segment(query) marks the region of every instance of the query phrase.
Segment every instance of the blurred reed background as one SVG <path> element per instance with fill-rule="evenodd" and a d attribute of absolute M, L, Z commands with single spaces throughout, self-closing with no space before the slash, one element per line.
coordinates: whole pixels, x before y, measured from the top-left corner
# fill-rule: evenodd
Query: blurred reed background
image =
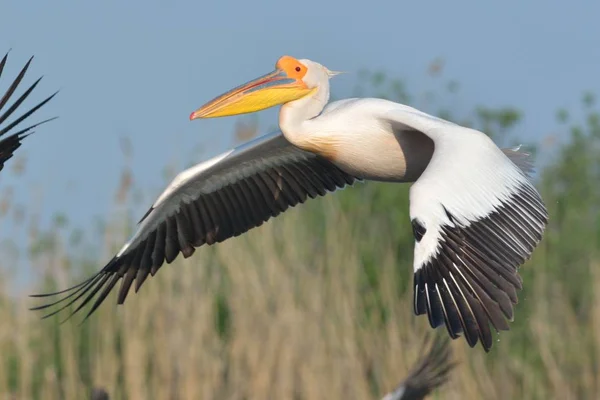
<path fill-rule="evenodd" d="M 415 318 L 412 311 L 412 265 L 413 239 L 408 216 L 408 185 L 363 184 L 298 207 L 243 236 L 197 252 L 188 260 L 178 259 L 146 283 L 138 295 L 130 295 L 125 306 L 117 307 L 115 295 L 83 326 L 78 317 L 60 326 L 57 319 L 39 321 L 39 314 L 27 310 L 37 303 L 26 294 L 67 287 L 101 267 L 127 238 L 140 216 L 130 210 L 148 206 L 158 194 L 156 190 L 137 186 L 135 172 L 126 168 L 116 191 L 114 210 L 99 226 L 82 231 L 69 227 L 68 210 L 58 210 L 54 226 L 44 231 L 36 225 L 35 206 L 14 204 L 10 192 L 27 188 L 3 186 L 0 196 L 1 224 L 12 221 L 30 229 L 29 259 L 36 282 L 17 292 L 9 254 L 0 257 L 0 399 L 86 399 L 94 388 L 102 388 L 115 399 L 379 399 L 399 382 L 418 359 L 424 334 L 430 331 L 426 317 Z M 433 395 L 433 399 L 572 399 L 595 398 L 599 392 L 600 322 L 600 270 L 598 252 L 600 217 L 600 118 L 593 94 L 586 94 L 579 110 L 562 110 L 557 113 L 557 133 L 540 143 L 527 144 L 535 153 L 551 155 L 537 162 L 536 185 L 541 189 L 551 217 L 544 241 L 521 271 L 525 283 L 510 331 L 498 335 L 491 353 L 485 354 L 481 347 L 470 349 L 461 338 L 451 344 L 458 365 L 447 385 Z M 441 90 L 414 96 L 407 94 L 402 83 L 379 72 L 362 72 L 356 94 L 385 97 L 409 103 L 455 121 L 483 129 L 504 147 L 517 142 L 522 112 L 511 107 L 477 109 L 459 113 L 451 106 L 460 95 L 458 84 L 445 79 L 435 62 L 429 70 Z M 243 118 L 235 137 L 244 141 L 265 130 Z M 26 165 L 25 150 L 2 172 L 17 173 Z M 1 247 L 0 252 L 10 253 L 10 245 Z M 10 242 L 10 232 L 2 238 L 5 244 Z M 584 117 L 570 119 L 571 112 Z M 130 157 L 129 145 L 122 157 Z"/>

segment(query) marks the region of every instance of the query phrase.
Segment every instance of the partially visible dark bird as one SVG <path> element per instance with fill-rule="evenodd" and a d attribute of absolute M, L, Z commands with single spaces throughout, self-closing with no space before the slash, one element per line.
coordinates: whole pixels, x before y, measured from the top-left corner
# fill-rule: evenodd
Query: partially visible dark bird
<path fill-rule="evenodd" d="M 9 102 L 21 83 L 34 57 L 31 57 L 5 92 L 0 99 L 0 170 L 2 170 L 6 161 L 10 159 L 16 150 L 21 146 L 23 139 L 33 132 L 34 128 L 56 118 L 50 118 L 23 128 L 19 127 L 21 123 L 26 120 L 35 112 L 52 99 L 58 93 L 56 92 L 25 112 L 17 116 L 14 120 L 7 122 L 10 117 L 18 110 L 21 110 L 20 106 L 28 97 L 40 82 L 42 77 L 39 78 L 30 86 L 10 105 Z M 3 82 L 2 77 L 9 53 L 7 52 L 0 62 L 0 84 Z"/>
<path fill-rule="evenodd" d="M 91 398 L 91 400 L 110 400 L 110 397 L 108 393 L 105 389 L 97 387 L 96 387 L 92 389 Z"/>
<path fill-rule="evenodd" d="M 430 346 L 427 353 L 411 371 L 408 377 L 395 388 L 392 392 L 387 394 L 382 400 L 422 400 L 434 390 L 447 382 L 449 373 L 456 364 L 451 359 L 450 341 L 445 337 L 438 335 Z M 426 351 L 429 340 L 429 335 L 428 335 L 423 346 L 423 353 Z"/>

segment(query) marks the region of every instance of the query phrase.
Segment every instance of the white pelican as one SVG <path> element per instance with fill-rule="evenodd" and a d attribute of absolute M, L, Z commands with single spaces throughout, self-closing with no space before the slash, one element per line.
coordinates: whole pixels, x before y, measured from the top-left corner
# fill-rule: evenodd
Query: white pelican
<path fill-rule="evenodd" d="M 34 57 L 31 57 L 14 80 L 9 86 L 4 94 L 0 99 L 0 170 L 2 170 L 6 161 L 12 157 L 14 153 L 21 145 L 23 139 L 31 133 L 34 128 L 55 118 L 53 118 L 42 121 L 16 131 L 13 130 L 22 122 L 43 106 L 55 96 L 56 92 L 27 111 L 5 126 L 2 126 L 7 120 L 22 104 L 36 87 L 42 78 L 39 78 L 4 111 L 3 110 L 19 86 L 27 71 Z M 7 52 L 0 62 L 0 79 L 8 58 Z"/>
<path fill-rule="evenodd" d="M 382 400 L 422 400 L 435 389 L 447 382 L 449 372 L 457 365 L 451 361 L 451 353 L 448 339 L 444 339 L 438 335 L 431 344 L 428 351 L 412 369 L 407 378 L 403 381 L 391 392 L 382 398 Z M 425 344 L 421 350 L 424 354 L 429 337 L 426 337 Z"/>
<path fill-rule="evenodd" d="M 313 61 L 284 56 L 278 60 L 274 71 L 236 88 L 212 100 L 191 114 L 190 119 L 220 117 L 259 111 L 280 104 L 279 123 L 281 131 L 258 138 L 180 173 L 158 198 L 142 219 L 132 237 L 98 273 L 76 286 L 56 293 L 33 295 L 39 297 L 66 294 L 64 298 L 33 309 L 42 309 L 71 299 L 47 318 L 81 299 L 74 313 L 93 300 L 88 316 L 100 305 L 117 282 L 123 278 L 118 297 L 118 305 L 123 303 L 134 281 L 136 293 L 150 273 L 153 277 L 165 261 L 170 264 L 181 252 L 187 259 L 201 244 L 211 245 L 241 234 L 299 203 L 364 179 L 393 182 L 415 182 L 410 189 L 410 216 L 416 242 L 414 252 L 414 310 L 417 315 L 427 313 L 432 328 L 445 324 L 452 339 L 462 333 L 472 348 L 479 340 L 487 352 L 493 344 L 490 323 L 497 330 L 507 330 L 522 282 L 517 269 L 528 258 L 541 239 L 547 220 L 547 212 L 538 192 L 528 179 L 529 164 L 526 154 L 517 150 L 499 149 L 486 134 L 432 116 L 408 106 L 381 99 L 347 99 L 329 104 L 329 80 L 336 73 Z"/>

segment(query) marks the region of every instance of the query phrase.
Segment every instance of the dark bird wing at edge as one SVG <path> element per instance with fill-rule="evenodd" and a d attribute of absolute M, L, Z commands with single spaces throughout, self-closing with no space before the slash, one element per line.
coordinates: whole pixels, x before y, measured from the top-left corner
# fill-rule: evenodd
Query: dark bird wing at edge
<path fill-rule="evenodd" d="M 437 335 L 430 345 L 427 353 L 411 371 L 406 379 L 396 387 L 393 392 L 387 394 L 382 400 L 419 400 L 423 399 L 434 390 L 448 381 L 449 377 L 449 373 L 456 364 L 451 359 L 450 339 L 441 335 Z M 431 335 L 426 335 L 423 347 L 423 352 L 425 352 Z"/>
<path fill-rule="evenodd" d="M 181 252 L 186 259 L 193 254 L 196 248 L 205 244 L 211 245 L 239 235 L 257 226 L 298 204 L 355 183 L 356 178 L 349 175 L 324 158 L 302 150 L 289 143 L 279 131 L 256 139 L 180 173 L 171 183 L 141 220 L 135 234 L 116 256 L 98 273 L 76 286 L 56 293 L 32 295 L 32 297 L 64 296 L 55 301 L 32 309 L 37 310 L 54 306 L 61 307 L 43 317 L 49 317 L 75 304 L 76 308 L 67 319 L 88 304 L 93 304 L 86 318 L 103 302 L 119 280 L 123 279 L 118 296 L 118 305 L 123 303 L 134 281 L 136 293 L 148 276 L 154 276 L 164 263 L 171 263 Z"/>
<path fill-rule="evenodd" d="M 4 126 L 3 125 L 15 112 L 28 97 L 40 82 L 42 78 L 40 77 L 11 104 L 9 105 L 9 101 L 15 93 L 26 73 L 34 57 L 31 57 L 0 99 L 0 170 L 2 170 L 6 161 L 10 159 L 14 153 L 21 145 L 24 138 L 33 132 L 32 129 L 55 118 L 53 118 L 36 123 L 16 131 L 15 130 L 20 124 L 48 102 L 58 93 L 56 92 L 39 103 Z M 0 79 L 1 79 L 8 57 L 8 51 L 0 62 Z"/>

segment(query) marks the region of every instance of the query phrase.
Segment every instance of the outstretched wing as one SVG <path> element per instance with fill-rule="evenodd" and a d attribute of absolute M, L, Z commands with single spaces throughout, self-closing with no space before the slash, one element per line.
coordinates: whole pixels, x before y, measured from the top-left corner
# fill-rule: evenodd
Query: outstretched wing
<path fill-rule="evenodd" d="M 485 350 L 489 351 L 493 343 L 490 323 L 497 330 L 509 330 L 507 320 L 513 319 L 513 305 L 517 303 L 517 291 L 523 286 L 517 268 L 528 259 L 541 239 L 548 219 L 547 211 L 539 194 L 525 173 L 531 168 L 523 154 L 517 150 L 501 150 L 483 133 L 439 119 L 409 107 L 399 105 L 385 113 L 385 117 L 398 129 L 417 130 L 434 140 L 435 149 L 428 166 L 410 190 L 410 215 L 416 242 L 414 252 L 414 311 L 418 315 L 427 313 L 432 328 L 444 324 L 453 339 L 462 332 L 471 348 L 480 340 Z"/>
<path fill-rule="evenodd" d="M 119 290 L 118 303 L 123 303 L 134 281 L 136 293 L 149 274 L 154 275 L 164 263 L 171 263 L 181 252 L 185 258 L 190 257 L 198 246 L 213 244 L 241 234 L 255 227 L 300 203 L 354 183 L 355 179 L 322 157 L 299 149 L 288 142 L 281 133 L 277 132 L 254 140 L 180 173 L 171 183 L 141 220 L 137 230 L 131 239 L 105 267 L 89 279 L 74 287 L 61 292 L 33 296 L 42 297 L 65 294 L 62 299 L 33 309 L 43 309 L 55 305 L 62 307 L 46 316 L 52 315 L 79 301 L 75 313 L 88 303 L 94 300 L 88 316 L 100 305 L 117 282 L 123 278 L 123 282 Z"/>
<path fill-rule="evenodd" d="M 386 395 L 382 400 L 419 400 L 423 399 L 434 390 L 447 382 L 449 373 L 455 365 L 451 360 L 451 352 L 448 338 L 437 335 L 430 345 L 429 343 L 430 336 L 427 334 L 422 350 L 427 352 L 423 358 L 413 368 L 406 379 L 401 383 L 391 392 Z M 430 349 L 427 351 L 428 344 Z"/>
<path fill-rule="evenodd" d="M 16 130 L 22 122 L 26 120 L 35 112 L 43 106 L 55 96 L 57 92 L 53 94 L 25 112 L 18 116 L 10 123 L 6 123 L 9 118 L 20 108 L 21 104 L 25 101 L 39 83 L 42 78 L 40 77 L 11 104 L 9 102 L 21 83 L 34 57 L 31 57 L 0 99 L 0 170 L 2 170 L 6 161 L 12 157 L 14 153 L 21 145 L 24 138 L 32 133 L 32 129 L 42 124 L 51 120 L 50 119 L 27 126 L 27 127 Z M 0 79 L 1 79 L 8 57 L 8 52 L 0 62 Z"/>

